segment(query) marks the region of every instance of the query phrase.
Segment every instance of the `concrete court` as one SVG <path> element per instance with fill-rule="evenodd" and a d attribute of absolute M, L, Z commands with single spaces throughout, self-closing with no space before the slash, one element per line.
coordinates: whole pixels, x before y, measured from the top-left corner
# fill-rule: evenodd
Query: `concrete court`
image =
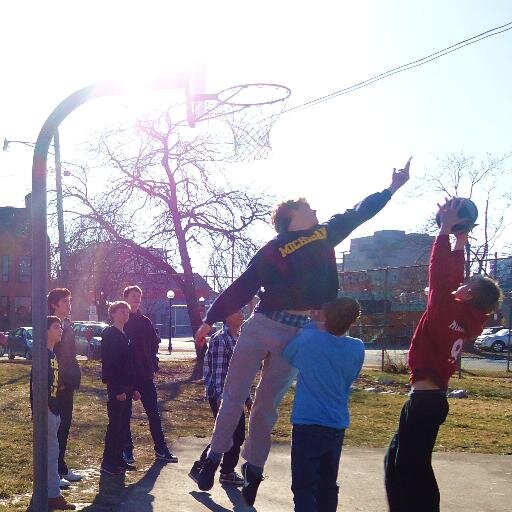
<path fill-rule="evenodd" d="M 173 446 L 173 450 L 180 458 L 179 464 L 154 465 L 137 485 L 133 487 L 117 510 L 121 512 L 163 512 L 236 511 L 280 512 L 293 510 L 292 495 L 290 489 L 291 480 L 288 444 L 274 444 L 265 471 L 268 478 L 262 482 L 254 508 L 244 505 L 239 490 L 231 487 L 223 488 L 217 481 L 210 493 L 200 492 L 195 484 L 187 475 L 193 461 L 200 453 L 205 443 L 205 439 L 183 438 Z M 464 453 L 434 453 L 434 464 L 441 491 L 441 511 L 446 512 L 503 512 L 512 510 L 512 456 L 506 456 Z M 339 510 L 346 512 L 383 512 L 387 510 L 383 481 L 383 461 L 384 449 L 344 448 L 341 460 L 341 485 Z"/>

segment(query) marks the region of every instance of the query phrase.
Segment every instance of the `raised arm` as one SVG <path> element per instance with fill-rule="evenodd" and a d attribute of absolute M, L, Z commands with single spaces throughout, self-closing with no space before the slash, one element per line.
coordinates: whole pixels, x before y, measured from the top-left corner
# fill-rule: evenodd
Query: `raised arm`
<path fill-rule="evenodd" d="M 409 158 L 403 169 L 393 169 L 392 177 L 390 186 L 381 192 L 374 193 L 364 199 L 353 208 L 348 210 L 341 214 L 334 215 L 328 222 L 329 238 L 335 246 L 342 241 L 356 228 L 377 214 L 387 203 L 393 194 L 407 182 L 409 178 L 409 171 L 411 158 Z"/>
<path fill-rule="evenodd" d="M 260 250 L 253 259 L 246 270 L 225 290 L 220 294 L 211 306 L 202 324 L 195 334 L 195 343 L 200 346 L 204 345 L 207 336 L 211 330 L 212 325 L 216 322 L 225 320 L 231 314 L 248 304 L 262 285 L 261 276 L 259 270 L 260 259 L 262 258 L 262 251 Z"/>
<path fill-rule="evenodd" d="M 429 272 L 429 296 L 432 292 L 445 293 L 451 293 L 463 281 L 464 275 L 464 246 L 467 239 L 467 233 L 461 233 L 456 235 L 456 242 L 453 252 L 451 249 L 449 237 L 454 225 L 461 222 L 458 213 L 460 206 L 460 201 L 456 199 L 446 200 L 445 204 L 439 207 L 440 227 L 439 234 L 434 244 L 430 261 Z"/>

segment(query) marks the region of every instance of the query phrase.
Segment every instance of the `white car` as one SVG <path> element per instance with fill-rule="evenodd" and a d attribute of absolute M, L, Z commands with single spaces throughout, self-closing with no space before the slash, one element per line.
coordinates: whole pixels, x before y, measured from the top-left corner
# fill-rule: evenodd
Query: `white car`
<path fill-rule="evenodd" d="M 482 334 L 478 336 L 474 343 L 474 347 L 481 350 L 491 350 L 495 352 L 501 352 L 505 351 L 508 347 L 511 340 L 511 336 L 508 328 L 503 328 L 498 331 L 494 333 L 490 334 L 486 334 L 484 329 Z"/>

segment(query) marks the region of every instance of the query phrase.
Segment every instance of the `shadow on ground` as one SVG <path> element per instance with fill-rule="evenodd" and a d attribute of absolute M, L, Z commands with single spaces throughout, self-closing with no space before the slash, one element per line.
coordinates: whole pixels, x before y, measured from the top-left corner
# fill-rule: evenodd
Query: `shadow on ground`
<path fill-rule="evenodd" d="M 244 502 L 241 493 L 239 489 L 231 486 L 223 486 L 222 487 L 233 506 L 232 508 L 226 508 L 221 505 L 217 504 L 208 492 L 192 491 L 189 494 L 196 500 L 204 506 L 206 510 L 209 510 L 213 512 L 256 512 L 256 508 L 247 506 Z"/>
<path fill-rule="evenodd" d="M 84 512 L 111 512 L 123 510 L 123 502 L 131 498 L 133 493 L 137 493 L 138 512 L 151 512 L 153 508 L 154 497 L 150 493 L 165 463 L 161 462 L 154 462 L 142 479 L 128 486 L 125 485 L 125 475 L 114 476 L 101 474 L 99 484 L 99 490 L 92 503 L 81 509 Z"/>

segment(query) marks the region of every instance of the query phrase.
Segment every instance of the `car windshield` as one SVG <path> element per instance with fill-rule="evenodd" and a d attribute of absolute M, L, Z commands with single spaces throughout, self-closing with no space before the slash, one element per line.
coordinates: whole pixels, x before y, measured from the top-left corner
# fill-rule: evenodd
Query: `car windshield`
<path fill-rule="evenodd" d="M 32 334 L 32 330 L 31 328 L 26 330 L 27 334 L 27 339 L 32 339 L 33 335 Z"/>
<path fill-rule="evenodd" d="M 101 336 L 102 331 L 104 330 L 105 326 L 101 325 L 96 325 L 98 326 L 94 326 L 94 336 Z"/>

